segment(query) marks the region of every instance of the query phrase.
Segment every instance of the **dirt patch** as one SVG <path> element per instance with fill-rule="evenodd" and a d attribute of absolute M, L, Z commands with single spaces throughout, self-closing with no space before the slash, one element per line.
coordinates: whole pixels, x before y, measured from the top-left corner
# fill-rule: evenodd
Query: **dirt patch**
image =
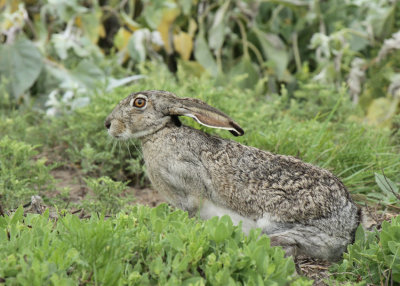
<path fill-rule="evenodd" d="M 165 202 L 165 200 L 158 192 L 154 190 L 149 188 L 141 189 L 129 188 L 134 192 L 135 202 L 135 203 L 145 205 L 152 207 L 158 206 L 160 204 L 164 202 Z"/>
<path fill-rule="evenodd" d="M 87 187 L 82 175 L 81 176 L 80 172 L 71 168 L 67 168 L 63 167 L 63 168 L 54 169 L 51 173 L 56 180 L 56 187 L 54 191 L 46 193 L 46 197 L 47 196 L 51 198 L 61 194 L 63 189 L 69 189 L 69 201 L 72 203 L 79 203 L 90 191 Z M 133 203 L 138 204 L 146 205 L 152 207 L 154 207 L 164 202 L 165 201 L 161 195 L 156 191 L 152 189 L 148 188 L 141 189 L 139 188 L 128 187 L 123 195 L 132 195 L 135 199 Z"/>
<path fill-rule="evenodd" d="M 302 275 L 314 280 L 313 286 L 322 286 L 329 285 L 324 282 L 324 279 L 329 279 L 330 273 L 328 269 L 331 263 L 326 261 L 305 257 L 303 258 L 298 258 L 296 261 L 297 270 L 298 274 Z"/>
<path fill-rule="evenodd" d="M 65 168 L 61 168 L 59 169 L 55 169 L 50 172 L 56 180 L 56 187 L 55 191 L 45 194 L 49 197 L 54 197 L 60 194 L 63 189 L 69 189 L 69 198 L 71 202 L 77 203 L 84 198 L 88 191 L 85 183 L 82 178 L 80 173 L 76 170 Z"/>

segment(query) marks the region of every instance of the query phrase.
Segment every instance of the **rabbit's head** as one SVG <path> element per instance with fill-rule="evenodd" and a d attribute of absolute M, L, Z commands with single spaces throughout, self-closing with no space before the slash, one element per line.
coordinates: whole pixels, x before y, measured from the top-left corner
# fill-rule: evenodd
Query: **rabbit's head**
<path fill-rule="evenodd" d="M 105 126 L 111 136 L 120 139 L 140 138 L 153 133 L 164 127 L 170 122 L 174 122 L 179 125 L 179 121 L 178 116 L 187 116 L 192 118 L 201 124 L 209 127 L 229 130 L 234 136 L 240 136 L 244 134 L 243 129 L 229 117 L 217 109 L 199 100 L 191 98 L 180 98 L 169 92 L 154 90 L 144 91 L 134 93 L 122 100 L 105 120 Z"/>

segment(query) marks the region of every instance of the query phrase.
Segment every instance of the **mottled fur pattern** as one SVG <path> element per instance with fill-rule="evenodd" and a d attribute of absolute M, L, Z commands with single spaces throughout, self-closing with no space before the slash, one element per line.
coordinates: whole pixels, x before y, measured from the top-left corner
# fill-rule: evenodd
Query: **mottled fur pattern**
<path fill-rule="evenodd" d="M 290 156 L 277 155 L 251 147 L 245 146 L 234 141 L 219 138 L 190 127 L 178 124 L 176 116 L 183 115 L 192 117 L 202 124 L 213 127 L 226 129 L 237 135 L 243 135 L 243 130 L 228 116 L 198 100 L 179 98 L 170 93 L 159 91 L 146 91 L 132 94 L 120 103 L 108 117 L 105 124 L 112 136 L 123 139 L 140 138 L 148 175 L 154 187 L 162 193 L 172 205 L 188 211 L 192 215 L 198 214 L 205 219 L 226 214 L 230 215 L 235 223 L 243 220 L 243 229 L 247 231 L 252 228 L 259 227 L 270 236 L 272 245 L 282 245 L 289 255 L 303 254 L 313 257 L 336 261 L 352 240 L 360 219 L 358 210 L 342 182 L 328 171 L 304 162 Z M 145 108 L 139 109 L 129 105 L 136 96 L 142 96 L 148 101 Z"/>

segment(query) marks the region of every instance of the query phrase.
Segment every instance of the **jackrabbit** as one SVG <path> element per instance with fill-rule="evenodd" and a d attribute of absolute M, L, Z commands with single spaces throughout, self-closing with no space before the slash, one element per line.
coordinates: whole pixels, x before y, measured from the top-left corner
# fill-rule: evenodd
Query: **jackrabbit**
<path fill-rule="evenodd" d="M 347 246 L 352 241 L 361 216 L 342 182 L 330 172 L 290 156 L 277 155 L 214 136 L 181 124 L 177 116 L 188 116 L 205 126 L 229 130 L 234 136 L 242 136 L 244 132 L 238 124 L 225 114 L 201 101 L 193 98 L 179 98 L 171 92 L 152 90 L 133 93 L 119 103 L 105 121 L 105 125 L 110 135 L 121 140 L 136 138 L 140 140 L 148 175 L 154 187 L 163 194 L 172 205 L 187 211 L 192 215 L 198 214 L 204 219 L 228 214 L 235 223 L 243 222 L 242 227 L 245 232 L 258 227 L 271 238 L 271 245 L 281 245 L 288 255 L 302 255 L 329 260 L 338 260 Z"/>

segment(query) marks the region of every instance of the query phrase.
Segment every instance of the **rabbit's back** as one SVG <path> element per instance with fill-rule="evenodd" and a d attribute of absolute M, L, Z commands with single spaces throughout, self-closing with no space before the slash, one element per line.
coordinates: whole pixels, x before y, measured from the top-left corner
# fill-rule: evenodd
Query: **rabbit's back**
<path fill-rule="evenodd" d="M 290 156 L 277 155 L 254 148 L 242 145 L 233 141 L 226 141 L 219 153 L 214 150 L 204 150 L 202 156 L 204 163 L 208 164 L 212 180 L 219 189 L 218 193 L 223 196 L 222 201 L 229 201 L 234 208 L 245 214 L 249 214 L 256 218 L 261 216 L 266 212 L 271 212 L 288 222 L 311 220 L 317 218 L 326 217 L 333 212 L 347 204 L 351 199 L 347 190 L 340 180 L 328 171 L 304 162 Z"/>
<path fill-rule="evenodd" d="M 165 183 L 166 177 L 170 179 L 170 185 L 179 185 L 185 188 L 185 181 L 191 180 L 191 187 L 196 186 L 199 195 L 237 212 L 241 215 L 257 220 L 267 213 L 273 214 L 283 222 L 306 222 L 325 217 L 340 212 L 349 205 L 354 205 L 348 192 L 342 182 L 329 171 L 312 165 L 290 156 L 277 155 L 232 141 L 213 136 L 187 126 L 167 128 L 152 139 L 150 144 L 144 142 L 143 151 L 149 157 L 145 158 L 150 174 L 154 170 L 157 174 L 150 175 L 154 181 L 159 181 L 159 186 L 169 188 Z M 355 205 L 350 211 L 357 212 Z M 171 182 L 179 177 L 179 182 Z M 175 169 L 177 174 L 171 174 Z"/>

